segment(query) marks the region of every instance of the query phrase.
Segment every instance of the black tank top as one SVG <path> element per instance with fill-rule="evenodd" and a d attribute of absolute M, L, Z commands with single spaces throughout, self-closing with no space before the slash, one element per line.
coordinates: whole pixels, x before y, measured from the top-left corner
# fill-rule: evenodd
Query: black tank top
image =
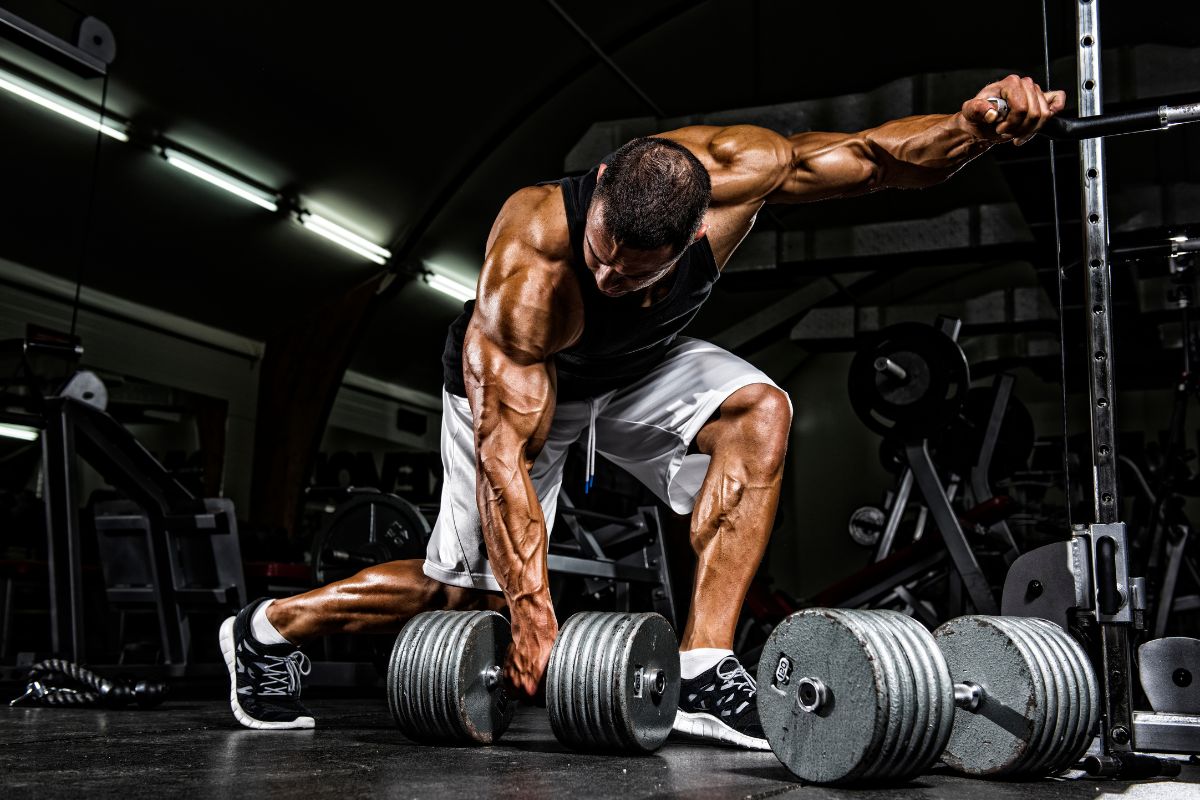
<path fill-rule="evenodd" d="M 584 329 L 577 344 L 555 355 L 558 400 L 579 400 L 595 396 L 636 381 L 661 362 L 670 344 L 694 317 L 709 295 L 720 274 L 707 237 L 689 246 L 666 280 L 672 283 L 667 295 L 651 306 L 643 308 L 641 293 L 609 298 L 600 292 L 583 256 L 583 241 L 586 216 L 597 182 L 597 168 L 582 176 L 557 180 L 563 195 L 573 256 L 570 264 L 580 286 L 584 312 Z M 462 369 L 462 344 L 476 301 L 470 300 L 450 327 L 443 354 L 444 380 L 448 392 L 465 397 Z"/>

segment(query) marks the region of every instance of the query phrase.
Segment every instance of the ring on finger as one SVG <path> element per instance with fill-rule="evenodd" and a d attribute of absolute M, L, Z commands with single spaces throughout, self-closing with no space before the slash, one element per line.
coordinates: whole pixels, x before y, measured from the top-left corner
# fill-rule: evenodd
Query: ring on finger
<path fill-rule="evenodd" d="M 987 97 L 987 102 L 994 104 L 997 115 L 997 121 L 1003 121 L 1007 117 L 1009 110 L 1009 104 L 1003 97 Z"/>

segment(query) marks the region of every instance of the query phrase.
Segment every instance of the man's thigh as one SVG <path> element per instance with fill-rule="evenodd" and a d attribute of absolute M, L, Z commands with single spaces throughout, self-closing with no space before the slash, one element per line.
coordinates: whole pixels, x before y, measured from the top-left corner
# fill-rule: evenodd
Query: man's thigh
<path fill-rule="evenodd" d="M 779 388 L 766 374 L 743 359 L 715 345 L 682 336 L 668 352 L 666 359 L 644 378 L 614 393 L 599 411 L 597 419 L 597 451 L 635 476 L 678 513 L 690 513 L 711 459 L 706 455 L 688 452 L 689 446 L 705 424 L 728 398 L 744 386 L 761 383 Z"/>

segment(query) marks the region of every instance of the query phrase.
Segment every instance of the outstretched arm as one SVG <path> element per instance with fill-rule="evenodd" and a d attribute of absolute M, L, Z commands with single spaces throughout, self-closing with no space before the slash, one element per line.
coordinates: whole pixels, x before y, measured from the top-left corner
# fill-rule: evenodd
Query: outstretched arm
<path fill-rule="evenodd" d="M 1021 145 L 1066 104 L 1064 92 L 1044 92 L 1033 80 L 1013 75 L 985 87 L 955 114 L 917 116 L 900 119 L 857 133 L 801 133 L 786 137 L 756 126 L 709 127 L 699 126 L 663 134 L 689 146 L 705 163 L 713 177 L 713 204 L 768 202 L 795 203 L 862 194 L 885 188 L 917 188 L 939 183 L 996 143 L 1013 140 Z M 1003 98 L 1008 106 L 1007 116 L 1001 117 L 988 97 Z"/>

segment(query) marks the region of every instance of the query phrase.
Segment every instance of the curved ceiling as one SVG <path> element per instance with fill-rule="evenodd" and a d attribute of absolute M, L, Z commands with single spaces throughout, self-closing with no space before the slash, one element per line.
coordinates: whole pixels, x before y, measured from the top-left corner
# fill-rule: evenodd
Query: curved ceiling
<path fill-rule="evenodd" d="M 655 114 L 643 97 L 618 76 L 548 0 L 495 3 L 314 4 L 291 2 L 130 3 L 113 0 L 0 0 L 4 8 L 66 39 L 85 13 L 103 19 L 113 30 L 118 48 L 107 88 L 107 106 L 144 132 L 159 132 L 270 187 L 302 195 L 309 206 L 416 263 L 428 263 L 473 280 L 491 217 L 506 196 L 521 185 L 559 176 L 566 153 L 595 121 Z M 4 191 L 0 193 L 1 257 L 72 279 L 101 290 L 259 339 L 372 274 L 377 267 L 312 235 L 282 215 L 267 214 L 172 170 L 145 150 L 105 140 L 93 183 L 94 136 L 0 92 L 0 130 Z M 557 4 L 667 117 L 867 91 L 900 76 L 968 68 L 1036 70 L 1042 59 L 1040 6 L 1011 4 L 977 19 L 974 5 L 961 2 L 822 4 L 765 0 L 590 2 L 562 0 Z M 375 317 L 355 359 L 356 368 L 415 388 L 437 390 L 442 336 L 458 305 L 418 283 L 402 287 Z M 1165 15 L 1195 12 L 1164 1 L 1162 15 L 1107 1 L 1102 35 L 1106 46 L 1152 42 L 1196 46 L 1200 26 Z M 25 71 L 97 103 L 103 86 L 59 71 L 9 41 L 0 40 L 0 64 Z M 1052 19 L 1054 50 L 1067 53 L 1073 34 L 1068 19 Z M 851 220 L 854 206 L 829 214 Z"/>

